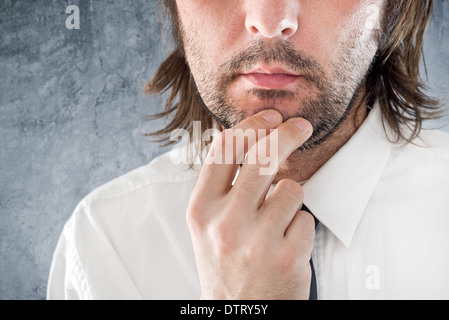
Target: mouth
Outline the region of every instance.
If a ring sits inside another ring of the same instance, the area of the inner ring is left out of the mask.
[[[294,83],[302,77],[302,76],[281,68],[264,68],[260,67],[254,70],[240,74],[240,76],[252,85],[258,88],[269,89],[284,89],[290,85]]]

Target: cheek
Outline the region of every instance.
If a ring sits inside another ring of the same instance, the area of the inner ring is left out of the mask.
[[[301,10],[298,19],[298,31],[290,40],[298,50],[303,51],[317,59],[327,74],[330,69],[332,60],[341,50],[341,43],[344,43],[342,35],[349,32],[346,29],[348,24],[357,8],[358,4],[361,0],[303,0],[301,3]]]
[[[338,51],[338,37],[340,33],[341,25],[339,25],[334,16],[329,17],[328,15],[324,14],[318,18],[311,13],[310,15],[304,14],[302,16],[299,24],[299,28],[295,36],[290,40],[296,49],[303,52],[308,55],[313,56],[319,63],[327,75],[329,70],[330,64],[332,57],[336,55]]]
[[[376,30],[380,28],[381,10],[381,0],[367,0],[365,1],[359,1],[357,4],[352,1],[343,1],[338,3],[346,3],[346,6],[339,6],[335,5],[330,2],[326,9],[314,7],[314,10],[318,10],[323,13],[316,17],[311,10],[310,14],[311,18],[307,20],[307,14],[304,18],[303,23],[303,28],[299,33],[296,46],[314,55],[320,62],[326,73],[332,68],[332,64],[345,52],[349,49],[347,45],[358,47],[365,50],[372,51],[376,44],[373,36]],[[316,6],[320,3],[316,1]]]
[[[238,50],[243,30],[241,26],[244,22],[244,15],[240,13],[238,9],[230,11],[237,6],[229,5],[229,1],[211,1],[189,0],[180,0],[178,6],[185,37],[185,49],[188,60],[202,60],[198,62],[200,69],[204,69],[206,65],[216,71],[224,60]]]
[[[379,6],[375,5],[371,5],[366,9],[366,13],[367,17],[365,21],[365,29],[370,30],[376,30],[374,29],[380,30],[381,26],[381,18],[380,20],[381,14],[381,10]]]

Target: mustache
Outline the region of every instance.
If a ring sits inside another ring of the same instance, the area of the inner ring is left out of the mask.
[[[292,71],[303,76],[305,80],[315,85],[319,90],[323,90],[326,86],[325,74],[324,70],[315,58],[302,51],[298,51],[289,43],[284,41],[280,41],[273,43],[269,43],[261,39],[252,42],[244,49],[225,60],[219,68],[220,79],[219,80],[219,88],[225,89],[241,74],[243,70],[249,70],[261,62],[268,64],[278,63],[282,64]]]

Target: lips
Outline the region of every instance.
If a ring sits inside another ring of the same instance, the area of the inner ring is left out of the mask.
[[[258,69],[241,75],[244,79],[251,83],[253,86],[266,89],[283,89],[297,81],[301,76],[279,68],[275,69]]]

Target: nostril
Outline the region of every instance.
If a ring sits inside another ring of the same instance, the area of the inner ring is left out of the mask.
[[[287,28],[282,31],[282,35],[285,37],[291,37],[296,31],[296,29],[291,28]]]
[[[248,33],[252,35],[259,35],[266,38],[275,38],[277,37],[286,39],[294,35],[298,27],[297,15],[290,12],[277,12],[277,14],[269,13],[264,10],[257,11],[252,11],[248,13],[245,19],[245,25]]]
[[[254,34],[255,34],[259,33],[258,29],[254,26],[251,26],[250,28],[250,32]]]
[[[293,36],[296,32],[298,28],[298,24],[297,21],[289,20],[284,20],[282,24],[283,24],[283,27],[281,32],[283,37],[289,37]]]
[[[291,36],[293,33],[293,29],[289,28],[288,29],[284,29],[282,32],[282,35],[285,36]]]

